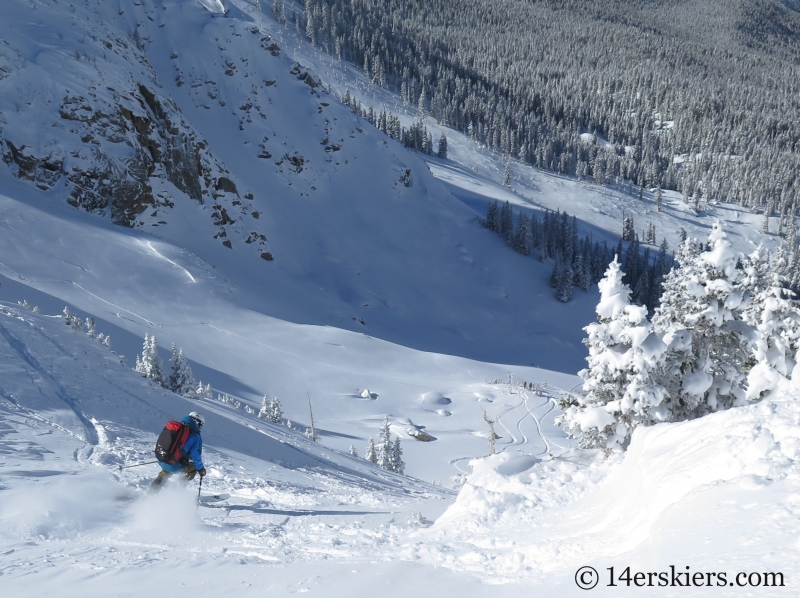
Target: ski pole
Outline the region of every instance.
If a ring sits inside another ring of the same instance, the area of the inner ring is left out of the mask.
[[[201,490],[202,486],[203,476],[200,476],[198,491],[197,504],[197,509],[199,512],[199,507],[201,494]]]
[[[117,470],[121,471],[125,469],[136,467],[152,464],[159,463],[158,459],[153,461],[147,462],[126,466],[119,465]]]

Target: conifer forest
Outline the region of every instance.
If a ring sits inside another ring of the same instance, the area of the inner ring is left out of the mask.
[[[499,152],[549,170],[605,182],[625,180],[639,187],[679,190],[687,202],[698,207],[711,200],[731,202],[781,217],[797,212],[800,127],[800,14],[770,0],[712,0],[708,2],[592,0],[427,1],[371,0],[306,0],[304,7],[278,8],[278,16],[324,51],[361,66],[373,81],[402,95],[403,101]]]

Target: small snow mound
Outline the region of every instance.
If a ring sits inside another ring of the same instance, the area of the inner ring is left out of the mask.
[[[374,400],[378,398],[379,395],[377,393],[373,393],[368,390],[369,389],[365,389],[359,394],[362,398]]]
[[[431,405],[447,405],[453,402],[450,399],[444,396],[440,392],[432,391],[423,394],[421,398],[420,402]]]
[[[482,478],[488,476],[493,477],[495,473],[505,476],[517,475],[529,470],[541,460],[531,455],[515,454],[507,452],[503,452],[485,458],[469,461],[472,468],[472,477],[476,479]]]

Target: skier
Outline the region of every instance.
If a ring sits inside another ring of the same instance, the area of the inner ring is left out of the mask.
[[[150,486],[150,491],[158,491],[172,474],[183,472],[187,482],[193,480],[197,473],[203,478],[206,474],[202,459],[202,441],[200,433],[204,423],[204,415],[194,411],[187,416],[178,421],[170,421],[160,435],[156,445],[155,453],[162,470]]]

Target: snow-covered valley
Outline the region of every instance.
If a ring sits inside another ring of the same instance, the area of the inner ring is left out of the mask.
[[[635,214],[637,229],[651,222],[674,249],[681,228],[703,239],[718,218],[739,250],[749,252],[762,241],[773,250],[780,240],[759,233],[762,217],[730,205],[712,204],[698,215],[673,192],[664,192],[664,212],[656,212],[651,191],[641,200],[620,187],[588,184],[511,161],[509,186],[502,185],[506,160],[426,118],[430,131],[448,136],[449,160],[418,154],[391,140],[338,101],[346,89],[376,111],[385,106],[407,126],[418,115],[351,65],[333,60],[247,3],[186,0],[83,2],[10,0],[0,35],[0,320],[0,592],[10,596],[264,595],[437,594],[447,596],[583,595],[573,577],[580,566],[659,572],[673,565],[702,572],[783,572],[785,587],[650,587],[657,595],[790,595],[800,580],[798,534],[800,530],[800,409],[791,393],[698,420],[639,429],[625,455],[578,451],[554,422],[560,399],[581,383],[583,327],[595,319],[596,288],[560,304],[549,283],[553,264],[517,254],[479,223],[489,200],[509,201],[519,213],[561,209],[579,217],[581,233],[615,246],[623,215]],[[197,482],[184,489],[174,482],[156,496],[145,492],[159,466],[119,467],[152,460],[153,442],[166,421],[194,410],[206,414],[203,493],[229,493],[228,501],[197,505]],[[153,384],[132,370],[144,336],[155,334],[165,360],[171,344],[182,348],[197,379],[214,388],[212,398],[187,399]],[[385,419],[401,442],[406,476],[390,473],[348,453],[351,444],[361,456]],[[64,322],[64,306],[110,338],[110,347]],[[264,396],[280,398],[287,427],[257,417]],[[497,455],[490,457],[486,417],[494,419]],[[319,443],[306,439],[311,404]],[[602,578],[594,593],[619,593]]]

